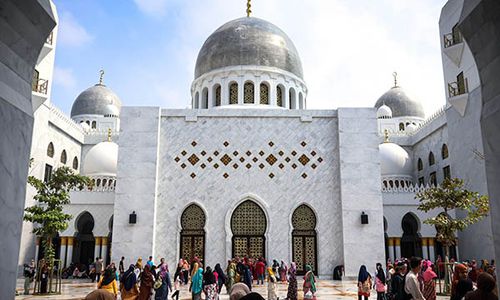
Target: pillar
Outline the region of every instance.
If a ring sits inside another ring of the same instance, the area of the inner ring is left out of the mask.
[[[394,241],[393,238],[388,238],[388,251],[389,251],[388,255],[390,260],[394,263],[395,259],[394,245]]]
[[[95,237],[95,247],[94,258],[101,257],[100,252],[101,254],[101,237]]]
[[[35,251],[35,262],[38,266],[39,254],[40,244],[41,240],[40,242],[40,237],[35,237],[36,242]]]
[[[434,242],[434,238],[429,238],[429,261],[430,259],[433,263],[435,260],[435,253]]]
[[[67,237],[67,253],[65,266],[68,267],[72,262],[73,249],[74,241],[74,237],[70,236],[72,237]]]
[[[399,238],[395,238],[395,251],[396,259],[402,258],[401,257],[401,252],[400,245],[401,239]]]
[[[61,261],[61,265],[63,268],[66,264],[65,263],[66,259],[67,241],[67,237],[60,237],[60,243],[61,241],[60,250],[60,256],[59,256]]]
[[[422,258],[425,259],[429,259],[428,246],[428,240],[427,238],[423,238],[421,239],[422,243]]]
[[[107,261],[107,256],[108,238],[106,237],[102,237],[101,240],[102,250],[101,255],[103,259],[103,265],[106,267],[110,262]]]

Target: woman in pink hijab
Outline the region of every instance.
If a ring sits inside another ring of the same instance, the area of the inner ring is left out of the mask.
[[[438,276],[436,274],[433,270],[431,261],[427,260],[423,263],[426,267],[426,271],[422,273],[423,281],[423,288],[422,293],[425,299],[428,300],[436,300],[436,288],[434,279]]]

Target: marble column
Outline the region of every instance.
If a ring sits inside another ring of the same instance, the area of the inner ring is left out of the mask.
[[[61,265],[64,266],[65,266],[66,257],[67,245],[67,238],[65,237],[60,237],[60,256],[59,256],[61,261]]]
[[[421,239],[422,243],[422,258],[425,259],[429,259],[428,250],[428,240],[427,238],[423,238]]]
[[[36,244],[35,251],[35,263],[38,264],[39,256],[38,258],[39,254],[40,244],[40,239],[39,237],[35,237]]]
[[[72,237],[67,237],[67,254],[65,263],[65,267],[68,267],[72,262],[73,249],[74,241],[74,237],[70,236]]]
[[[101,237],[95,237],[95,248],[94,257],[101,257]]]
[[[429,261],[430,259],[433,263],[435,260],[435,255],[434,242],[434,238],[429,238]]]
[[[395,238],[395,242],[396,256],[397,259],[401,258],[401,252],[400,245],[401,239],[399,238]]]
[[[394,242],[392,238],[388,238],[388,252],[389,259],[393,262],[395,261],[394,248]]]
[[[110,263],[107,260],[107,256],[108,238],[106,237],[102,237],[101,240],[102,249],[101,252],[101,256],[103,259],[103,265],[106,266]]]

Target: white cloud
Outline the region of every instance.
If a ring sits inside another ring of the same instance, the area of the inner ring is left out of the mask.
[[[75,47],[79,47],[93,40],[93,36],[89,34],[83,26],[79,24],[76,18],[71,13],[67,12],[63,12],[59,21],[58,38],[58,43],[65,46]]]
[[[69,68],[66,68],[55,66],[54,71],[54,83],[58,86],[67,89],[74,89],[76,86],[76,78],[75,78],[73,70]]]
[[[152,16],[159,17],[164,15],[166,11],[167,5],[168,0],[134,0],[134,1],[140,10],[144,13]]]

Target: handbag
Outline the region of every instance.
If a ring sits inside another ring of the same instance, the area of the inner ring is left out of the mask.
[[[162,285],[162,280],[160,276],[159,275],[155,282],[153,287],[155,290],[159,289]]]
[[[313,293],[310,291],[309,291],[304,295],[304,299],[313,299]]]

